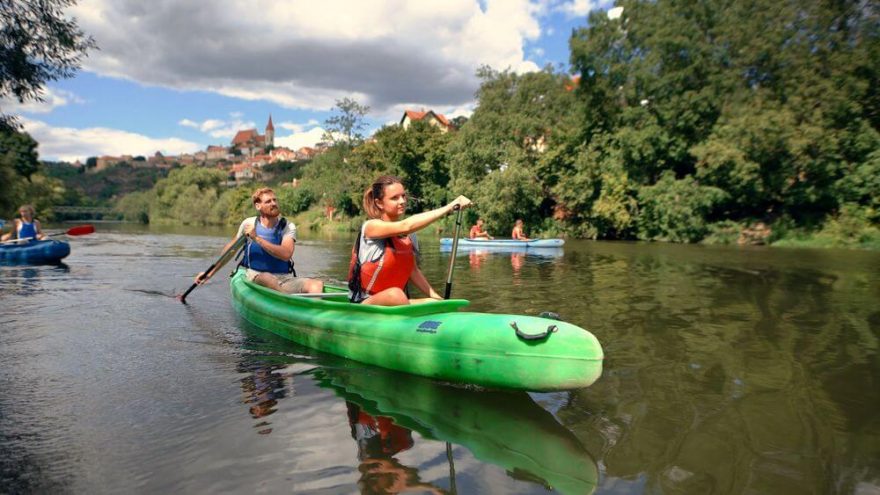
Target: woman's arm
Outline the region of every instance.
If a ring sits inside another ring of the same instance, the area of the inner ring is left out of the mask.
[[[415,266],[409,280],[420,290],[429,297],[433,299],[443,299],[432,287],[426,278],[417,266]]]
[[[464,208],[470,205],[471,201],[464,196],[460,196],[452,202],[442,207],[430,211],[417,214],[400,221],[390,222],[379,219],[374,219],[366,222],[364,233],[366,237],[373,239],[384,238],[413,233],[429,225],[439,219],[453,210],[456,205]]]
[[[43,233],[41,228],[41,224],[39,220],[34,219],[34,223],[36,232],[36,234],[35,238],[38,240],[42,240],[46,238],[46,237]]]

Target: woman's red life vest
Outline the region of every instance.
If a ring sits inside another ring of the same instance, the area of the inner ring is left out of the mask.
[[[359,263],[358,256],[360,236],[353,250],[350,264],[349,281],[360,279],[360,290],[367,295],[372,295],[392,287],[404,289],[415,267],[415,253],[411,236],[385,238],[384,248],[382,253],[377,259]]]

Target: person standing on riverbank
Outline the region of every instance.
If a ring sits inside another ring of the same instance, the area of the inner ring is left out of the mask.
[[[19,209],[20,219],[15,219],[12,232],[5,234],[0,237],[0,241],[6,241],[15,237],[15,239],[22,239],[41,240],[46,238],[45,234],[43,234],[39,220],[35,219],[35,209],[31,204],[21,205]]]
[[[316,279],[296,277],[292,259],[295,250],[296,234],[296,226],[281,216],[276,196],[271,188],[260,188],[252,194],[253,203],[259,215],[245,219],[241,224],[235,236],[224,248],[224,253],[242,236],[249,238],[244,249],[243,267],[247,268],[246,275],[247,280],[268,288],[289,294],[298,293],[323,293],[323,282]],[[210,273],[200,273],[195,280],[200,285],[208,281],[223,265],[213,268]]]

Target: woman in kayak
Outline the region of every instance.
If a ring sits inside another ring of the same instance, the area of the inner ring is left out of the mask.
[[[5,241],[14,237],[17,239],[28,239],[41,240],[46,237],[42,232],[40,221],[34,218],[35,214],[35,208],[31,205],[22,205],[19,209],[20,219],[15,219],[14,224],[13,231],[2,236],[0,240]]]
[[[468,198],[460,196],[446,206],[404,218],[407,199],[406,191],[400,179],[393,176],[380,176],[364,193],[363,205],[369,219],[363,224],[352,252],[349,275],[349,297],[352,302],[385,306],[392,306],[443,299],[429,283],[416,264],[418,245],[415,233],[451,212],[456,206],[464,208],[472,204]],[[429,298],[410,300],[404,290],[409,280]]]
[[[527,241],[532,240],[524,234],[523,227],[524,224],[522,219],[517,219],[511,235],[512,239],[516,240]]]

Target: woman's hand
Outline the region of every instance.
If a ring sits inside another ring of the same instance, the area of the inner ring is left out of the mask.
[[[472,202],[466,196],[460,195],[453,201],[450,204],[451,209],[454,210],[456,206],[462,208],[466,208],[472,205]]]

